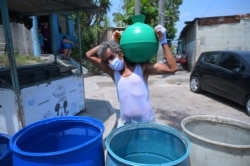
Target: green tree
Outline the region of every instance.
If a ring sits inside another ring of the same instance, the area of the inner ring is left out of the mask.
[[[94,67],[90,61],[86,58],[85,53],[87,51],[91,48],[100,43],[106,35],[108,27],[109,27],[109,22],[106,15],[109,10],[111,5],[109,0],[95,0],[97,1],[93,1],[98,7],[99,5],[99,10],[98,10],[94,12],[87,12],[83,11],[76,13],[71,14],[73,19],[76,24],[78,18],[79,22],[80,29],[78,29],[77,24],[74,25],[76,25],[75,29],[80,31],[83,56],[83,66],[85,66],[88,70],[90,74],[94,74],[99,72],[99,71],[95,66]],[[75,49],[72,55],[75,59],[79,59],[79,50]]]
[[[175,23],[179,20],[179,7],[182,3],[182,0],[165,0],[166,3],[165,8],[165,13],[164,11],[165,17],[165,26],[168,32],[168,38],[170,39],[174,39],[176,34],[177,30],[175,27]],[[150,25],[153,27],[157,25],[159,17],[158,14],[159,9],[158,8],[158,0],[140,0],[140,14],[141,14],[145,15],[146,19],[145,18],[145,23]],[[116,23],[121,24],[121,22],[125,24],[126,25],[131,25],[132,23],[132,19],[131,19],[135,14],[135,0],[125,0],[123,1],[122,14],[121,12],[117,12],[113,13],[114,19],[113,21]]]

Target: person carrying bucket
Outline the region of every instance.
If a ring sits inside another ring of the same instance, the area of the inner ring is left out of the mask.
[[[101,70],[107,73],[113,80],[116,86],[118,98],[120,106],[120,119],[118,123],[119,127],[121,124],[130,124],[137,123],[154,122],[154,114],[152,106],[150,101],[148,85],[148,79],[150,75],[161,75],[175,73],[178,69],[176,62],[168,45],[166,35],[166,29],[161,25],[157,25],[153,30],[157,44],[159,39],[161,45],[163,49],[164,55],[166,62],[162,63],[158,62],[154,63],[146,62],[139,63],[130,61],[126,58],[126,54],[124,54],[117,39],[122,38],[125,32],[122,33],[122,36],[117,30],[113,34],[113,40],[107,41],[93,48],[86,52],[86,55],[90,60],[93,64]],[[136,45],[133,46],[137,47],[140,51],[141,48]]]

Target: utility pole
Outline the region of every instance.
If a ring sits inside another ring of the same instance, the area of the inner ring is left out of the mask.
[[[164,26],[165,20],[165,0],[159,0],[158,3],[158,24],[162,24],[160,25]],[[163,63],[164,61],[164,53],[161,45],[159,42],[159,47],[157,57],[157,62],[159,62]]]
[[[158,23],[164,26],[165,18],[165,0],[159,0],[158,3],[158,8],[159,8],[158,12],[159,20],[158,18]]]
[[[135,0],[135,15],[139,15],[140,13],[140,0]]]

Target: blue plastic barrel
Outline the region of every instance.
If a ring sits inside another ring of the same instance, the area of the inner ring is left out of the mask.
[[[77,166],[81,165],[96,166],[102,166],[105,162],[104,158],[103,141],[102,136],[104,131],[104,127],[102,123],[98,120],[93,118],[87,117],[64,117],[52,118],[37,122],[29,125],[25,127],[19,131],[11,138],[10,143],[10,147],[13,152],[13,166],[52,166],[56,165],[65,166]]]
[[[11,166],[12,164],[12,154],[9,144],[11,138],[12,137],[8,135],[3,133],[0,133],[0,166]]]
[[[138,124],[126,125],[121,127],[114,130],[108,135],[105,144],[107,149],[106,166],[139,166],[141,165],[146,166],[156,165],[167,166],[189,166],[190,164],[189,156],[190,150],[190,142],[188,138],[181,132],[175,129],[168,126],[157,124]]]

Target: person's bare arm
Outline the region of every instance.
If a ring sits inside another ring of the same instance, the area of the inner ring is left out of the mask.
[[[112,80],[114,76],[113,75],[114,72],[113,71],[108,65],[109,64],[107,64],[101,60],[101,59],[97,54],[98,50],[100,46],[99,45],[95,47],[86,52],[86,57],[98,68],[104,72],[110,75],[112,78]]]
[[[165,59],[166,60],[163,66],[164,67],[160,67],[160,70],[162,70],[163,74],[166,73],[172,73],[177,71],[178,69],[175,58],[174,57],[171,50],[170,49],[168,45],[169,44],[165,44],[162,46],[163,48]],[[160,64],[158,63],[154,64],[156,65]]]
[[[159,63],[159,62],[154,64],[148,63],[143,64],[143,70],[146,77],[146,79],[149,75],[154,74],[167,74],[176,72],[178,69],[175,59],[167,43],[167,39],[165,38],[166,39],[161,39],[162,49],[163,47],[164,56],[166,60],[165,63]],[[157,30],[159,31],[156,30],[157,33],[159,38],[160,38],[164,35],[166,35],[166,31],[164,27],[160,27],[164,29]]]

